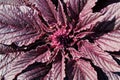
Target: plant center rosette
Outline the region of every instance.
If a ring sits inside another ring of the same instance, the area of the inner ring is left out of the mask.
[[[120,48],[120,2],[115,3],[108,6],[103,9],[99,12],[93,12],[93,8],[96,4],[97,0],[24,0],[19,0],[13,1],[15,0],[5,1],[1,0],[0,11],[0,80],[106,80],[120,80],[120,76],[118,74],[120,71],[119,61],[120,57],[119,58]]]

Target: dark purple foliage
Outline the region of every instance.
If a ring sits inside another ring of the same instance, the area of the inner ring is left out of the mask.
[[[119,71],[120,73],[120,56],[119,58],[120,52],[120,4],[119,0],[111,1],[113,0],[106,0],[105,4],[100,7],[99,6],[102,2],[95,0],[38,0],[0,0],[0,80],[120,80]]]

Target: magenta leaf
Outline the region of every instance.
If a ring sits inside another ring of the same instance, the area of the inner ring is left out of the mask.
[[[40,24],[40,20],[38,18],[37,13],[36,11],[31,9],[31,8],[24,6],[19,6],[21,7],[16,6],[6,5],[0,5],[0,9],[1,7],[0,12],[0,43],[9,45],[13,43],[13,41],[16,45],[20,46],[25,45],[29,45],[29,44],[34,42],[35,40],[39,39],[40,36],[43,36],[41,35],[42,31],[40,27],[42,25],[38,25]],[[33,20],[34,18],[34,22]],[[39,24],[38,22],[39,20]]]
[[[83,46],[79,47],[79,51],[83,52],[85,56],[85,58],[91,59],[95,65],[100,67],[101,68],[107,70],[105,71],[117,72],[118,71],[119,72],[120,71],[120,67],[115,61],[112,57],[111,55],[110,55],[106,52],[105,52],[98,47],[97,45],[90,43],[87,41],[82,41],[81,43],[79,41],[78,46],[80,46],[80,45],[82,42],[82,45]]]
[[[68,80],[90,80],[88,79],[93,80],[97,80],[97,76],[96,78],[97,74],[96,71],[94,69],[91,65],[90,62],[86,62],[86,61],[79,59],[81,60],[70,61],[67,65],[67,69],[66,67],[67,71]]]

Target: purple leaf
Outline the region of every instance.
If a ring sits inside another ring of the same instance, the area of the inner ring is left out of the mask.
[[[114,31],[109,33],[102,36],[95,41],[103,50],[108,51],[113,51],[111,52],[115,51],[119,51],[120,49],[120,37],[119,33],[120,35],[120,30],[116,30]]]
[[[114,73],[103,70],[106,74],[108,76],[108,80],[120,80],[120,76]]]
[[[63,1],[67,4],[68,10],[69,15],[73,18],[75,18],[79,16],[79,14],[80,14],[80,18],[90,12],[92,12],[92,7],[94,7],[95,3],[97,0],[65,0]],[[90,3],[91,3],[91,4],[90,5]],[[81,12],[82,13],[80,13],[80,12]]]
[[[120,37],[119,35],[120,33],[119,27],[120,29],[119,25],[120,27],[119,19],[120,21],[119,15],[120,17],[119,13],[120,11],[119,7],[120,3],[116,3],[114,4],[113,4],[103,9],[101,12],[104,13],[104,17],[106,17],[103,19],[108,20],[110,20],[115,17],[115,19],[116,19],[114,23],[112,23],[107,27],[109,28],[112,24],[116,24],[113,26],[113,30],[112,31],[107,33],[108,34],[105,34],[97,39],[95,42],[104,50],[107,51],[113,51],[111,52],[115,51],[119,51],[120,49],[119,50],[120,44],[120,39],[119,41]]]
[[[80,50],[83,54],[84,52],[85,58],[91,59],[95,65],[100,67],[101,68],[107,70],[105,71],[110,71],[115,72],[120,71],[120,67],[115,61],[112,57],[111,55],[110,55],[106,52],[105,52],[98,47],[97,45],[90,43],[87,41],[83,41],[80,43],[79,41],[78,46],[80,46],[82,47],[79,47],[79,52]],[[81,45],[82,42],[82,46]]]
[[[21,6],[19,5],[25,5],[24,1],[25,2],[24,0],[0,0],[0,4],[4,4],[13,5]]]
[[[35,40],[39,39],[40,36],[43,36],[41,35],[42,31],[40,27],[41,26],[43,25],[40,24],[40,20],[38,18],[37,13],[36,11],[31,9],[31,8],[24,6],[19,6],[21,7],[16,6],[6,5],[0,5],[0,9],[1,7],[0,12],[0,43],[9,45],[13,43],[13,41],[16,45],[20,46],[25,45],[29,45],[29,44],[34,42]]]
[[[114,55],[114,52],[120,50],[119,40],[120,36],[119,37],[120,32],[119,30],[120,22],[119,24],[120,18],[119,20],[120,13],[119,15],[120,9],[120,3],[116,3],[109,6],[103,9],[99,12],[93,13],[92,8],[94,7],[97,0],[39,0],[8,0],[10,1],[4,0],[0,0],[0,7],[0,79],[3,80],[61,80],[67,79],[72,80],[97,80],[100,78],[99,75],[102,72],[108,79],[113,80],[113,79],[118,80],[120,79],[118,75],[114,73],[120,72],[120,67],[118,64],[119,57]]]
[[[34,63],[35,62],[41,62],[43,63],[49,61],[49,57],[51,56],[45,56],[45,54],[49,54],[49,55],[51,54],[46,52],[48,52],[48,49],[46,45],[42,45],[44,46],[39,47],[35,50],[32,50],[28,52],[19,52],[12,54],[14,53],[10,53],[4,56],[3,55],[3,59],[2,57],[0,64],[1,62],[0,67],[0,71],[2,75],[5,79],[5,80],[9,80],[7,79],[12,80],[14,79],[16,75],[20,73],[30,65]],[[43,58],[40,60],[38,59]]]
[[[83,56],[82,53],[73,48],[68,48],[68,51],[69,49],[71,56],[72,54],[73,59],[77,59]]]
[[[65,76],[65,55],[64,57],[63,53],[59,54],[58,54],[55,59],[55,60],[52,65],[52,67],[48,74],[45,76],[43,80],[64,80]]]
[[[57,16],[58,20],[57,20],[59,25],[63,25],[64,26],[65,24],[65,27],[67,22],[65,21],[67,21],[66,16],[64,12],[64,10],[62,4],[60,0],[58,0],[58,9]]]
[[[36,5],[34,6],[38,8],[36,9],[38,9],[40,13],[48,24],[51,26],[55,25],[57,22],[57,13],[55,9],[55,7],[51,1],[49,0],[29,0],[30,3]]]
[[[83,60],[79,59],[80,60],[70,61],[67,65],[67,69],[66,67],[67,71],[67,75],[69,80],[97,80],[97,76],[96,78],[97,74],[96,72],[89,62],[87,62]]]
[[[97,23],[102,21],[104,17],[102,15],[104,14],[96,13],[89,13],[89,14],[83,17],[81,17],[74,30],[76,31],[74,32],[78,32],[86,30],[90,31],[95,27]]]
[[[20,75],[15,78],[18,80],[39,80],[37,79],[42,80],[43,80],[43,77],[47,74],[50,69],[51,66],[49,65],[47,65],[39,63],[35,63],[31,65],[24,70]]]
[[[92,8],[94,7],[96,2],[98,1],[96,0],[87,0],[85,5],[84,6],[84,7],[79,16],[79,19],[84,16],[89,14],[90,12],[91,14],[93,12]],[[83,0],[83,1],[84,1],[85,0]]]

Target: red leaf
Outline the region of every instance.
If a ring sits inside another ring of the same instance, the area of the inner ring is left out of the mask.
[[[0,67],[0,75],[6,79],[4,80],[12,80],[14,79],[16,75],[20,73],[30,65],[36,62],[40,62],[43,63],[48,61],[48,60],[47,58],[51,56],[43,56],[46,54],[51,54],[46,52],[48,52],[48,49],[46,45],[42,45],[44,46],[39,47],[35,50],[32,50],[28,52],[20,52],[5,54],[7,55],[3,56],[3,59],[2,57],[0,64],[1,62]],[[42,58],[40,61],[39,58]]]
[[[118,17],[120,17],[119,13],[120,11],[120,7],[119,9],[120,3],[115,3],[103,9],[101,12],[105,14],[103,16],[105,17],[104,20],[110,20],[114,18],[115,18],[115,22],[110,24],[110,25],[106,26],[106,27],[110,28],[111,25],[112,24],[116,24],[114,25],[113,26],[113,30],[110,32],[106,34],[105,34],[97,39],[95,42],[97,43],[95,44],[98,44],[103,50],[108,51],[113,51],[111,52],[115,51],[119,51],[120,49],[120,39],[119,41],[120,37],[119,33],[120,35],[120,29],[119,31],[120,26],[120,22],[119,24],[120,18]]]
[[[67,4],[68,10],[69,15],[74,19],[79,16],[80,13],[80,18],[90,12],[92,12],[92,7],[94,7],[95,3],[97,0],[65,0],[63,1]]]
[[[57,13],[55,9],[55,7],[51,1],[49,0],[30,0],[28,1],[32,4],[36,4],[35,5],[38,9],[40,11],[40,15],[41,13],[42,15],[45,20],[46,22],[47,20],[48,25],[49,23],[51,27],[52,26],[56,24],[57,22]]]
[[[0,5],[3,4],[16,5],[20,5],[18,6],[22,5],[25,5],[24,0],[0,0]]]
[[[81,60],[72,61],[67,64],[68,68],[66,68],[67,70],[67,75],[69,80],[97,80],[97,73],[96,72],[89,62],[85,61],[80,59]]]
[[[119,11],[119,7],[118,7],[120,3],[115,3],[117,4],[113,4],[107,7],[102,10],[101,11],[101,12],[94,13],[90,13],[86,15],[83,16],[80,16],[78,24],[77,23],[75,30],[74,28],[75,32],[79,32],[85,30],[91,30],[98,25],[99,25],[100,21],[101,22],[107,21],[105,22],[113,20],[115,18],[116,19],[114,29],[118,29],[119,25],[120,25],[119,22],[119,13],[118,15]],[[112,22],[111,24],[107,25],[108,27],[111,26]],[[82,13],[80,14],[82,15]]]
[[[120,76],[114,73],[103,70],[106,74],[108,76],[108,80],[120,80]]]
[[[24,70],[24,72],[17,76],[17,80],[43,80],[43,77],[47,74],[50,69],[51,66],[50,65],[46,65],[38,63],[35,63],[31,65],[31,68],[30,66],[25,69],[27,70]]]
[[[92,13],[92,8],[96,5],[94,4],[98,1],[96,0],[87,0],[86,3],[83,8],[79,16],[79,19],[84,16],[90,13]],[[83,1],[84,1],[85,0],[83,0]]]
[[[45,76],[43,80],[64,80],[65,76],[65,65],[64,61],[65,63],[65,58],[63,54],[63,53],[59,54],[58,54],[55,59],[55,60],[52,65],[52,67],[48,74]]]
[[[41,35],[42,31],[40,27],[41,25],[41,27],[44,25],[40,24],[40,21],[37,15],[37,12],[28,7],[24,6],[19,6],[21,7],[16,6],[6,5],[0,5],[0,43],[9,45],[13,43],[13,41],[16,45],[20,46],[24,45],[28,45],[28,44],[32,43],[38,39],[39,39],[40,36],[43,36]]]
[[[74,30],[76,33],[82,31],[86,30],[90,31],[99,23],[97,22],[102,22],[104,19],[103,14],[99,13],[89,13],[89,14],[80,18],[78,23],[77,24],[75,29]]]
[[[66,16],[64,12],[63,6],[60,0],[58,0],[58,10],[57,14],[59,14],[57,16],[58,20],[57,20],[59,25],[67,26],[66,25],[66,20],[67,22]]]
[[[120,35],[120,30],[116,30],[116,31],[111,32],[102,36],[95,41],[100,47],[101,48],[106,51],[119,51],[120,49],[120,37],[119,33]]]
[[[82,53],[73,48],[68,48],[68,51],[69,49],[71,56],[72,54],[73,59],[78,59],[83,56]]]
[[[120,67],[112,57],[111,55],[110,55],[106,52],[105,52],[98,47],[97,45],[90,43],[87,41],[82,41],[81,43],[79,42],[78,44],[79,48],[79,52],[80,50],[83,54],[84,52],[85,58],[91,59],[95,65],[99,66],[101,68],[107,70],[105,71],[118,72],[120,71]],[[82,46],[81,44],[82,42]]]

